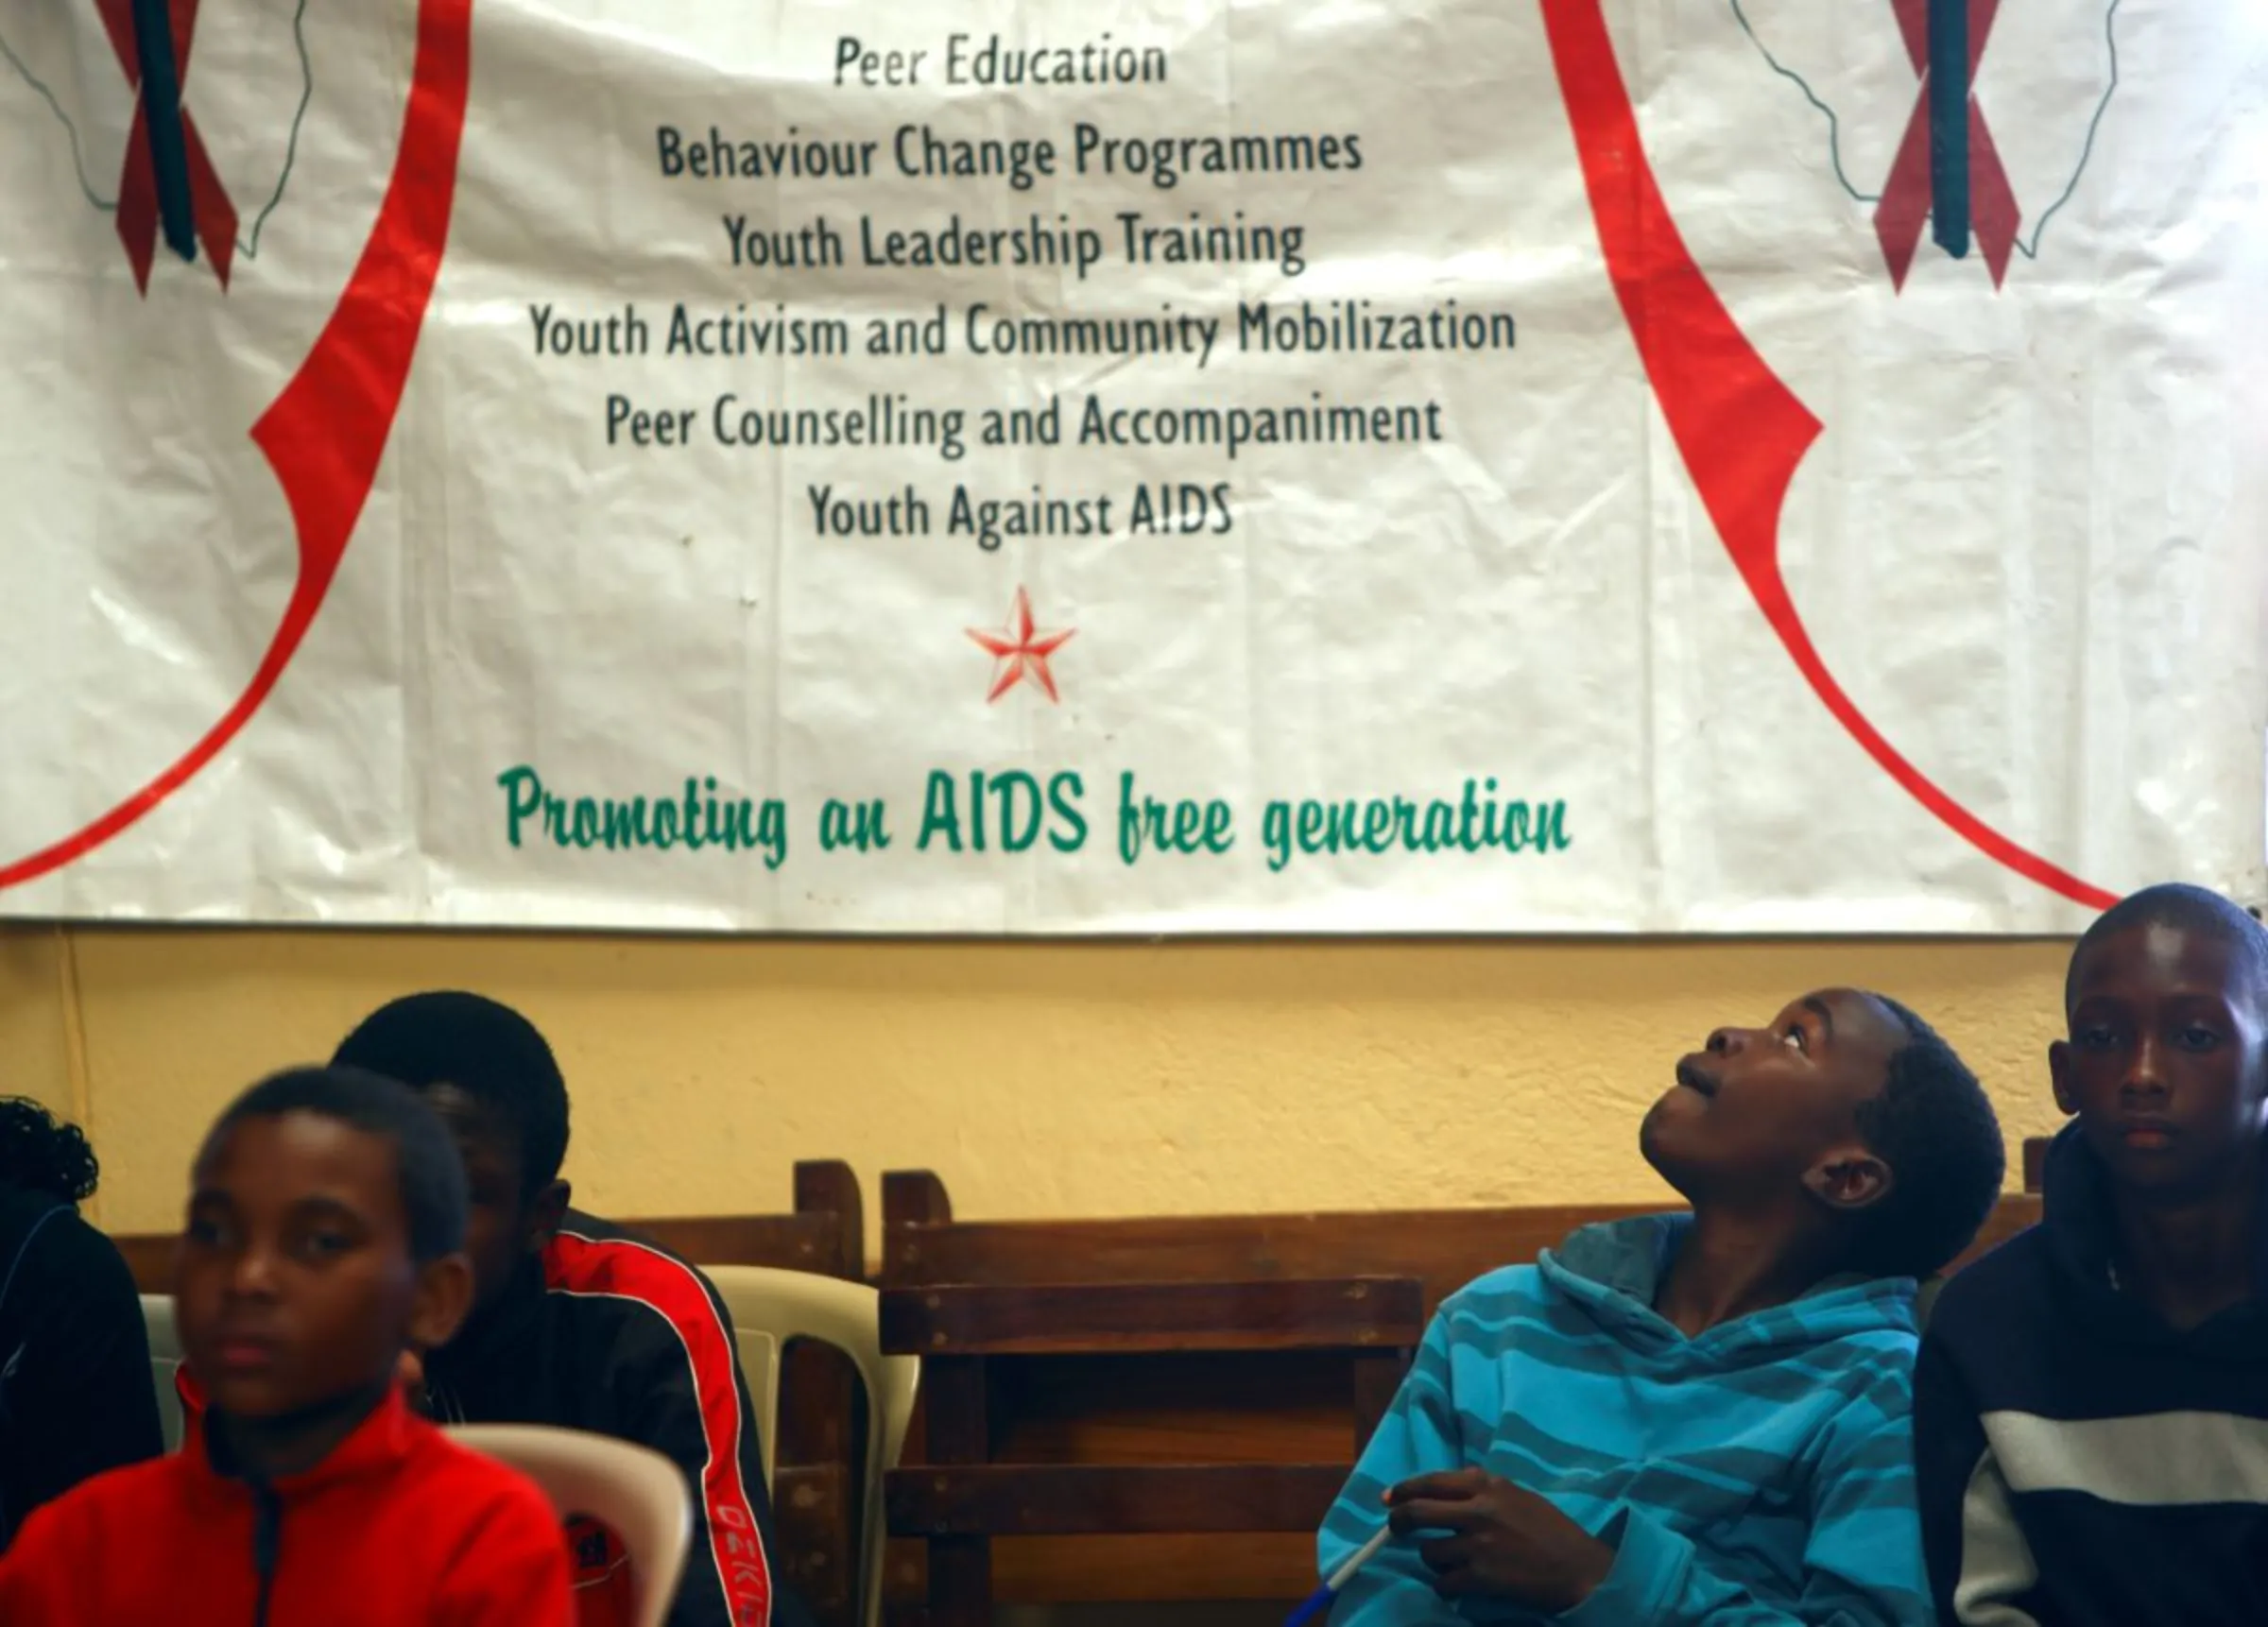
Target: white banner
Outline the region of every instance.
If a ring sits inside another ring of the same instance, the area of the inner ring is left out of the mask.
[[[176,1],[167,40],[134,0],[0,0],[0,913],[44,916],[852,932],[1999,932],[2067,929],[2117,891],[2176,875],[2256,898],[2262,879],[2263,537],[2268,535],[2268,21],[2227,0],[904,0],[895,5],[619,0]]]

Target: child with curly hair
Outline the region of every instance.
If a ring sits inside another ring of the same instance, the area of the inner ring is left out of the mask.
[[[135,1283],[113,1243],[78,1216],[77,1205],[95,1190],[99,1166],[83,1134],[26,1098],[0,1098],[0,1551],[30,1510],[101,1471],[158,1456],[163,1447],[146,1328]]]

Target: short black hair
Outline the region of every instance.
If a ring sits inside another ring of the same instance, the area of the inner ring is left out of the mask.
[[[94,1194],[98,1183],[99,1164],[84,1134],[76,1125],[58,1121],[42,1104],[26,1097],[0,1098],[0,1184],[48,1195],[73,1205]]]
[[[274,1074],[249,1088],[220,1115],[198,1155],[200,1165],[222,1137],[244,1121],[306,1111],[387,1139],[393,1144],[411,1255],[421,1266],[456,1251],[463,1246],[469,1204],[464,1168],[454,1141],[439,1117],[410,1088],[395,1081],[350,1067],[297,1068]]]
[[[1860,1138],[1893,1172],[1892,1187],[1876,1204],[1861,1212],[1850,1267],[1870,1276],[1928,1277],[1939,1272],[1972,1242],[1999,1199],[2007,1164],[2002,1134],[1990,1099],[1972,1071],[1928,1022],[1897,1001],[1870,994],[1902,1029],[1906,1043],[1890,1058],[1881,1092],[1859,1105],[1855,1116]]]
[[[2104,940],[2130,929],[2146,926],[2163,926],[2221,942],[2230,950],[2251,999],[2259,1009],[2268,1010],[2268,930],[2247,911],[2217,892],[2189,883],[2170,882],[2146,887],[2119,900],[2089,925],[2075,945],[2068,967],[2064,993],[2066,1014],[2075,1005],[2082,963]]]
[[[503,1121],[519,1140],[524,1181],[523,1201],[529,1199],[558,1176],[569,1140],[569,1105],[563,1079],[548,1042],[525,1017],[498,1002],[462,991],[431,991],[397,999],[367,1018],[339,1046],[333,1064],[358,1068],[398,1080],[419,1091],[442,1084],[457,1089]]]

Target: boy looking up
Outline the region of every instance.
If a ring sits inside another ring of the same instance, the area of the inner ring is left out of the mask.
[[[2268,1231],[2260,1196],[2268,1072],[2268,933],[2239,907],[2202,888],[2162,884],[2133,895],[2098,918],[2074,948],[2066,981],[2067,1036],[2049,1050],[2055,1103],[2074,1120],[2054,1140],[2046,1166],[2044,1221],[1965,1272],[1942,1295],[1917,1370],[1916,1450],[1930,1571],[1942,1622],[2006,1627],[2219,1627],[2268,1621],[2268,1305],[2260,1296]]]
[[[424,1357],[430,1412],[446,1422],[545,1424],[589,1430],[652,1447],[679,1464],[693,1496],[695,1533],[670,1627],[802,1627],[808,1618],[778,1574],[758,1429],[738,1364],[730,1318],[713,1288],[696,1268],[655,1245],[569,1207],[570,1185],[558,1176],[570,1137],[568,1094],[550,1046],[529,1021],[505,1005],[469,993],[438,992],[407,996],[378,1010],[341,1043],[335,1061],[399,1079],[421,1093],[452,1132],[471,1191],[468,1246],[475,1279],[474,1307],[460,1334]],[[629,1618],[621,1549],[604,1528],[583,1520],[571,1525],[581,1627],[611,1627]]]
[[[178,1321],[188,1368],[205,1403],[198,1431],[179,1454],[103,1474],[32,1513],[0,1567],[0,1619],[14,1627],[99,1627],[157,1620],[190,1627],[567,1627],[572,1610],[567,1561],[548,1499],[516,1472],[456,1446],[407,1409],[394,1378],[405,1348],[446,1340],[470,1302],[463,1178],[444,1129],[409,1091],[388,1081],[338,1070],[301,1070],[256,1085],[221,1116],[198,1156],[175,1281]]]
[[[1443,1303],[1403,1386],[1323,1528],[1319,1558],[1327,1575],[1385,1522],[1398,1534],[1340,1596],[1337,1627],[1443,1627],[1469,1621],[1611,1627],[1921,1627],[1931,1619],[1910,1469],[1916,1279],[1939,1271],[1969,1243],[1996,1201],[2005,1162],[1998,1122],[1973,1075],[1925,1022],[1881,996],[1832,989],[1797,999],[1763,1029],[1721,1028],[1682,1062],[1639,1132],[1642,1156],[1692,1205],[1692,1212],[1584,1226],[1536,1262],[1485,1276]]]

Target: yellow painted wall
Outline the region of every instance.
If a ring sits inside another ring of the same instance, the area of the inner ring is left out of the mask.
[[[1677,1057],[1721,1020],[1760,1022],[1806,987],[1849,982],[1900,996],[1938,1024],[1991,1086],[2014,1144],[2053,1127],[2043,1053],[2058,1017],[2063,943],[1800,942],[968,944],[608,939],[446,934],[0,929],[0,1088],[37,1095],[88,1122],[106,1170],[95,1218],[113,1230],[170,1227],[197,1137],[232,1093],[274,1066],[322,1057],[357,1018],[394,994],[428,986],[473,986],[521,1007],[552,1037],[568,1076],[576,1119],[568,1172],[590,1208],[627,1216],[784,1208],[796,1156],[846,1156],[866,1183],[872,1226],[883,1169],[935,1167],[966,1217],[1017,1217],[1511,1202],[1647,1201],[1664,1192],[1635,1155],[1635,1127]]]

